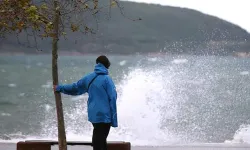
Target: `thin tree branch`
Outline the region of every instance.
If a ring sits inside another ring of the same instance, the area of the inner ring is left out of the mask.
[[[35,43],[35,47],[39,52],[37,41],[36,35],[37,37],[36,32],[34,29],[33,31],[32,31]]]
[[[112,0],[115,2],[119,9],[121,14],[122,14],[122,16],[130,20],[134,21],[139,20],[143,20],[141,18],[135,19],[133,19],[126,17],[125,12],[123,12],[124,7],[121,7],[120,4],[117,0]]]

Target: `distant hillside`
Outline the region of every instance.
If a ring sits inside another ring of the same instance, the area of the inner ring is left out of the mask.
[[[99,32],[95,35],[71,34],[69,35],[67,40],[61,39],[60,44],[60,51],[87,53],[110,53],[123,54],[157,52],[196,54],[212,54],[227,55],[236,52],[250,52],[250,34],[241,28],[237,26],[215,17],[206,15],[194,10],[181,8],[147,4],[128,2],[121,2],[121,3],[127,16],[131,18],[142,18],[142,21],[132,21],[123,17],[120,13],[119,9],[113,9],[111,13],[111,19],[108,20],[106,14],[100,14]],[[34,53],[37,51],[32,48],[28,48],[17,43],[15,36],[11,36],[6,40],[0,42],[0,52],[8,52],[13,51],[17,52]],[[51,49],[50,40],[45,41],[39,41],[39,46],[43,51],[43,53],[48,53]],[[23,35],[20,39],[26,39]],[[94,22],[89,22],[89,24],[94,24]]]

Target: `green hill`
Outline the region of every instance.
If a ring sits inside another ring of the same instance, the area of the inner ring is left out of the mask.
[[[130,18],[143,18],[139,21],[132,21],[122,16],[118,8],[112,10],[110,19],[107,19],[107,14],[100,14],[98,27],[99,31],[94,35],[84,35],[80,33],[76,34],[70,34],[67,40],[61,39],[60,42],[60,51],[87,53],[110,53],[123,54],[160,52],[194,54],[207,54],[230,55],[235,52],[250,52],[250,34],[238,26],[215,17],[203,14],[197,11],[181,8],[148,4],[128,2],[121,2],[125,13]],[[18,44],[16,40],[15,36],[11,36],[6,40],[2,40],[0,44],[1,48],[0,52],[21,51],[28,53],[35,53],[34,48],[28,48],[27,46]],[[43,50],[42,53],[49,53],[51,49],[50,40],[44,40],[42,41],[38,41],[38,46]],[[19,39],[22,39],[22,43],[26,42],[24,35]],[[88,23],[96,26],[96,22],[89,21]],[[31,38],[29,41],[32,42]]]

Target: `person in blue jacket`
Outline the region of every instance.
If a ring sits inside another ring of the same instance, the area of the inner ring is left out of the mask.
[[[75,83],[71,84],[59,85],[54,85],[54,91],[59,92],[69,95],[80,95],[86,93],[89,95],[87,105],[88,117],[88,121],[91,122],[94,128],[92,138],[93,150],[107,150],[107,138],[111,127],[118,127],[117,114],[117,105],[116,107],[117,95],[116,88],[108,72],[110,65],[110,61],[106,56],[102,55],[96,59],[96,64],[94,70],[94,72],[90,73]]]

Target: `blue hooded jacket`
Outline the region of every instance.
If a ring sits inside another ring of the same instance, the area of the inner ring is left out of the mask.
[[[56,86],[56,91],[59,92],[69,95],[79,95],[83,94],[87,92],[89,96],[88,99],[87,107],[88,111],[88,120],[92,123],[111,123],[112,128],[113,127],[118,127],[117,114],[116,99],[117,101],[117,94],[115,86],[112,80],[108,74],[108,70],[103,64],[99,63],[95,66],[94,72],[89,74],[85,76],[77,82],[72,84],[60,85]],[[94,77],[95,78],[89,87],[88,91],[88,86],[91,81]]]

